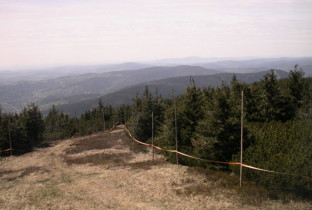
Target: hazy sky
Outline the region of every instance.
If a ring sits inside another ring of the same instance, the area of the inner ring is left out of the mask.
[[[61,65],[68,64],[93,64],[132,61],[141,61],[168,58],[194,56],[207,57],[275,56],[312,56],[312,0],[211,0],[0,0],[0,68]]]

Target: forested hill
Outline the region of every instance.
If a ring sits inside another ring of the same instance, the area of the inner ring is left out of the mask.
[[[56,106],[58,110],[61,110],[67,113],[71,116],[74,116],[82,113],[97,105],[100,98],[105,106],[106,105],[119,106],[123,104],[133,104],[133,99],[137,94],[141,94],[145,91],[145,86],[148,86],[152,93],[158,92],[158,94],[164,96],[162,97],[168,98],[172,93],[173,88],[176,95],[182,94],[190,83],[190,76],[183,76],[181,77],[175,77],[158,80],[147,82],[132,86],[127,87],[115,92],[91,99],[74,103],[65,104]],[[191,75],[197,87],[215,87],[222,84],[222,81],[229,84],[234,74],[232,73],[219,73],[221,74],[207,75]],[[249,84],[261,80],[265,74],[266,74],[270,71],[261,71],[263,72],[239,74],[239,73],[235,74],[238,80]],[[279,78],[288,78],[288,73],[280,70],[275,70]]]

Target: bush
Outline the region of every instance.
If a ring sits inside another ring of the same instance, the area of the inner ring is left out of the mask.
[[[312,125],[312,120],[307,121],[289,121],[285,123],[280,122],[256,123],[249,125],[251,133],[254,135],[255,143],[244,152],[243,162],[246,164],[265,169],[271,170],[288,174],[286,175],[263,172],[244,168],[244,177],[248,179],[256,182],[264,186],[272,192],[280,192],[293,193],[307,199],[312,199],[312,181],[308,179],[303,178],[303,176],[312,177],[312,140],[312,130],[310,129]],[[234,157],[234,161],[239,161],[239,153]],[[238,169],[233,167],[232,170],[238,172]]]

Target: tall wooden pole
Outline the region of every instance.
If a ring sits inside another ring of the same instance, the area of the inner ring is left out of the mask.
[[[177,117],[176,102],[174,92],[173,90],[174,103],[175,115],[175,135],[176,147],[176,151],[178,151],[178,145],[177,130]],[[178,153],[176,153],[176,157],[177,165],[179,164]]]
[[[12,148],[11,137],[10,124],[10,116],[8,120],[8,125],[9,137],[10,151],[10,155],[12,158]]]
[[[76,134],[78,130],[77,121],[77,115],[75,110],[75,133],[76,131],[75,135]]]
[[[106,129],[105,118],[105,111],[103,109],[103,129],[104,133]]]
[[[243,160],[243,113],[244,103],[243,105],[244,95],[242,90],[241,101],[241,151],[240,164],[241,162],[240,167],[240,187],[242,187],[242,178],[243,166],[242,168]]]
[[[153,124],[154,119],[153,118],[154,118],[153,113],[152,111],[152,154],[153,162],[154,164],[154,122]]]

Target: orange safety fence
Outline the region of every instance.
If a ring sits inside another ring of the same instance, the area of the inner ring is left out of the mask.
[[[151,146],[157,149],[157,150],[170,152],[173,153],[177,153],[183,156],[195,159],[209,162],[214,163],[224,164],[231,165],[240,165],[240,163],[231,162],[227,162],[217,161],[203,159],[186,154],[176,150],[167,150],[157,146],[150,144],[142,142],[134,138],[130,132],[126,127],[124,127],[127,132],[132,139],[133,140],[138,143],[142,145],[149,146]]]
[[[117,124],[118,126],[119,121],[118,121],[108,130],[111,131],[116,127]]]
[[[189,155],[176,150],[167,150],[157,146],[150,144],[142,142],[134,138],[128,129],[127,129],[125,125],[124,128],[132,139],[133,140],[138,143],[142,145],[149,146],[151,146],[157,149],[158,150],[163,151],[180,154],[180,155],[194,159],[195,159],[212,163],[222,164],[231,165],[241,165],[246,168],[249,168],[255,170],[271,173],[286,175],[294,176],[303,178],[304,179],[312,181],[312,178],[306,176],[302,176],[298,175],[285,173],[281,172],[272,171],[272,170],[263,169],[252,166],[245,164],[237,162],[228,162],[209,160],[200,158]]]
[[[11,148],[1,151],[0,152],[4,152],[13,151],[15,149],[12,148]]]

